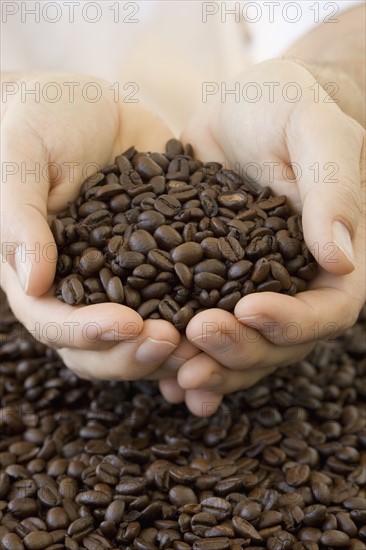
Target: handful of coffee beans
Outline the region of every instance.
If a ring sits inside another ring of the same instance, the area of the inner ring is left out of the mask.
[[[284,293],[292,296],[306,289],[306,283],[317,274],[317,264],[304,243],[300,215],[292,215],[285,196],[272,196],[269,186],[255,189],[238,174],[216,162],[204,162],[194,159],[192,147],[173,139],[167,141],[165,153],[139,153],[132,147],[116,158],[114,164],[85,179],[78,199],[52,221],[51,228],[59,251],[56,296],[70,305],[93,304],[111,301],[125,305],[136,310],[144,318],[162,318],[173,323],[182,332],[194,315],[202,310],[215,307],[232,312],[240,299],[250,293],[267,291]]]

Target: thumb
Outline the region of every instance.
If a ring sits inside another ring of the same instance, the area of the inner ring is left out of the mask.
[[[290,124],[291,128],[287,134],[289,152],[292,163],[297,163],[301,176],[297,179],[303,207],[302,216],[304,237],[308,247],[318,262],[327,272],[337,275],[344,275],[353,271],[355,267],[354,247],[353,242],[359,221],[362,204],[360,168],[360,160],[362,151],[364,132],[360,126],[341,112],[336,105],[322,105],[322,111],[318,110],[320,106],[314,104],[312,113],[308,108],[306,114]]]
[[[4,139],[2,145],[1,217],[1,249],[2,263],[8,262],[15,272],[25,292],[30,295],[37,296],[41,295],[48,291],[54,280],[57,257],[57,251],[53,236],[47,222],[47,201],[49,188],[48,167],[48,155],[42,142],[31,134],[17,131],[16,135],[10,128],[4,129]]]

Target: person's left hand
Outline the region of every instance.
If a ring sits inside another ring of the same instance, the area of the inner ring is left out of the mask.
[[[364,204],[365,178],[364,131],[359,124],[342,112],[305,68],[292,61],[272,60],[253,67],[237,78],[241,91],[255,83],[263,93],[257,103],[243,100],[236,104],[233,94],[228,95],[225,101],[207,105],[188,125],[183,134],[183,141],[192,143],[196,156],[202,160],[222,162],[226,167],[236,169],[238,165],[246,176],[246,167],[256,165],[260,174],[256,181],[260,186],[270,185],[276,195],[287,194],[294,210],[302,213],[304,236],[307,245],[321,266],[320,273],[312,283],[309,291],[299,293],[294,297],[266,292],[247,296],[239,301],[233,314],[217,309],[208,310],[195,316],[188,325],[186,334],[190,344],[185,339],[166,364],[179,369],[176,380],[172,378],[160,381],[161,392],[168,401],[177,402],[184,400],[193,414],[206,415],[214,413],[224,394],[249,387],[278,367],[293,363],[307,355],[317,340],[337,336],[354,323],[365,300],[365,217]],[[301,91],[301,99],[296,102],[288,100],[282,92],[288,83],[295,83]],[[273,102],[268,99],[268,83],[272,81],[279,84],[275,89]],[[316,88],[320,97],[313,96]]]

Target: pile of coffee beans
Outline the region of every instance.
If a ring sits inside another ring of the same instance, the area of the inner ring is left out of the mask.
[[[190,144],[184,147],[177,139],[167,142],[165,153],[139,153],[132,147],[116,158],[114,164],[89,177],[83,184],[80,197],[52,221],[51,228],[59,251],[56,296],[70,305],[102,303],[108,301],[124,304],[136,310],[144,318],[163,318],[173,323],[182,332],[192,317],[199,311],[214,307],[232,311],[240,298],[254,292],[272,291],[292,295],[306,289],[306,283],[316,275],[317,264],[304,243],[300,215],[291,215],[285,196],[272,196],[269,186],[256,191],[234,171],[225,169],[217,162],[201,162],[195,159]]]
[[[55,352],[34,341],[15,321],[9,311],[3,311],[0,339],[0,547],[4,550],[101,550],[105,549],[138,550],[301,550],[366,549],[366,313],[365,309],[357,325],[342,338],[330,343],[320,343],[308,359],[278,372],[252,388],[227,396],[217,413],[201,418],[191,416],[184,406],[170,405],[163,400],[152,382],[88,382],[80,380],[62,364]]]

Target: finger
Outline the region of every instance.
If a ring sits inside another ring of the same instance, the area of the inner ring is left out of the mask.
[[[144,324],[142,331],[136,337],[124,342],[117,343],[108,350],[93,351],[68,348],[60,349],[59,353],[67,366],[81,377],[89,377],[93,379],[114,380],[138,380],[146,377],[160,367],[171,353],[175,350],[179,343],[180,336],[178,332],[170,323],[160,320],[147,320]]]
[[[228,163],[223,150],[215,138],[211,128],[212,118],[216,118],[216,114],[218,107],[217,105],[211,106],[206,105],[200,111],[193,115],[186,125],[181,135],[181,141],[184,143],[190,143],[193,147],[195,157],[200,159],[203,161],[212,161],[212,159],[225,165]]]
[[[169,371],[174,372],[178,370],[180,366],[184,364],[188,360],[200,353],[200,350],[189,341],[186,336],[182,336],[180,343],[176,350],[169,356],[163,367]]]
[[[166,379],[160,380],[159,384],[159,388],[162,395],[167,402],[174,404],[178,404],[184,401],[185,396],[185,392],[179,385],[176,378],[168,378]]]
[[[351,295],[347,292],[339,288],[324,287],[300,293],[293,297],[280,294],[268,293],[255,294],[246,296],[237,303],[234,313],[236,318],[245,325],[259,332],[269,341],[279,346],[297,346],[303,343],[317,341],[321,339],[337,337],[356,322],[358,314],[363,304],[362,300],[355,295]]]
[[[355,266],[354,240],[363,203],[361,192],[360,163],[364,139],[364,132],[358,124],[345,116],[335,104],[322,102],[328,98],[324,91],[318,103],[308,102],[300,108],[293,111],[286,129],[286,139],[292,163],[296,163],[300,170],[298,184],[303,206],[302,219],[305,240],[309,248],[319,263],[326,271],[338,275],[346,274],[352,272]]]
[[[253,368],[261,369],[274,366],[279,366],[298,359],[299,355],[304,356],[309,347],[306,343],[297,347],[291,346],[287,349],[275,345],[270,342],[255,329],[240,322],[230,313],[216,309],[212,309],[195,316],[188,325],[186,332],[189,340],[218,363],[231,369],[242,370]],[[191,370],[190,375],[190,382],[193,387],[202,382],[201,375],[203,371],[201,366],[197,371]],[[178,382],[181,383],[182,370],[185,365],[178,371]],[[198,365],[201,356],[191,359]],[[185,385],[181,387],[187,389]]]
[[[5,119],[4,124],[1,152],[4,169],[1,187],[1,201],[2,205],[1,220],[2,259],[10,264],[16,272],[19,280],[25,292],[34,295],[40,295],[47,291],[54,278],[57,255],[54,240],[46,220],[47,211],[46,206],[49,186],[48,171],[36,168],[47,166],[48,155],[40,138],[30,133],[25,144],[24,137],[17,135],[16,131]]]
[[[185,402],[187,407],[191,413],[197,416],[203,417],[207,417],[213,415],[218,409],[223,398],[223,394],[219,392],[219,393],[203,390],[189,390],[185,392]]]
[[[62,302],[52,295],[53,289],[46,295],[38,298],[25,294],[17,278],[14,277],[12,269],[7,265],[3,265],[1,272],[1,286],[5,289],[11,307],[16,317],[36,339],[47,345],[58,348],[65,347],[90,350],[98,349],[102,346],[109,347],[116,342],[130,339],[136,337],[141,332],[143,325],[142,318],[133,310],[119,304],[107,303],[75,307]]]

